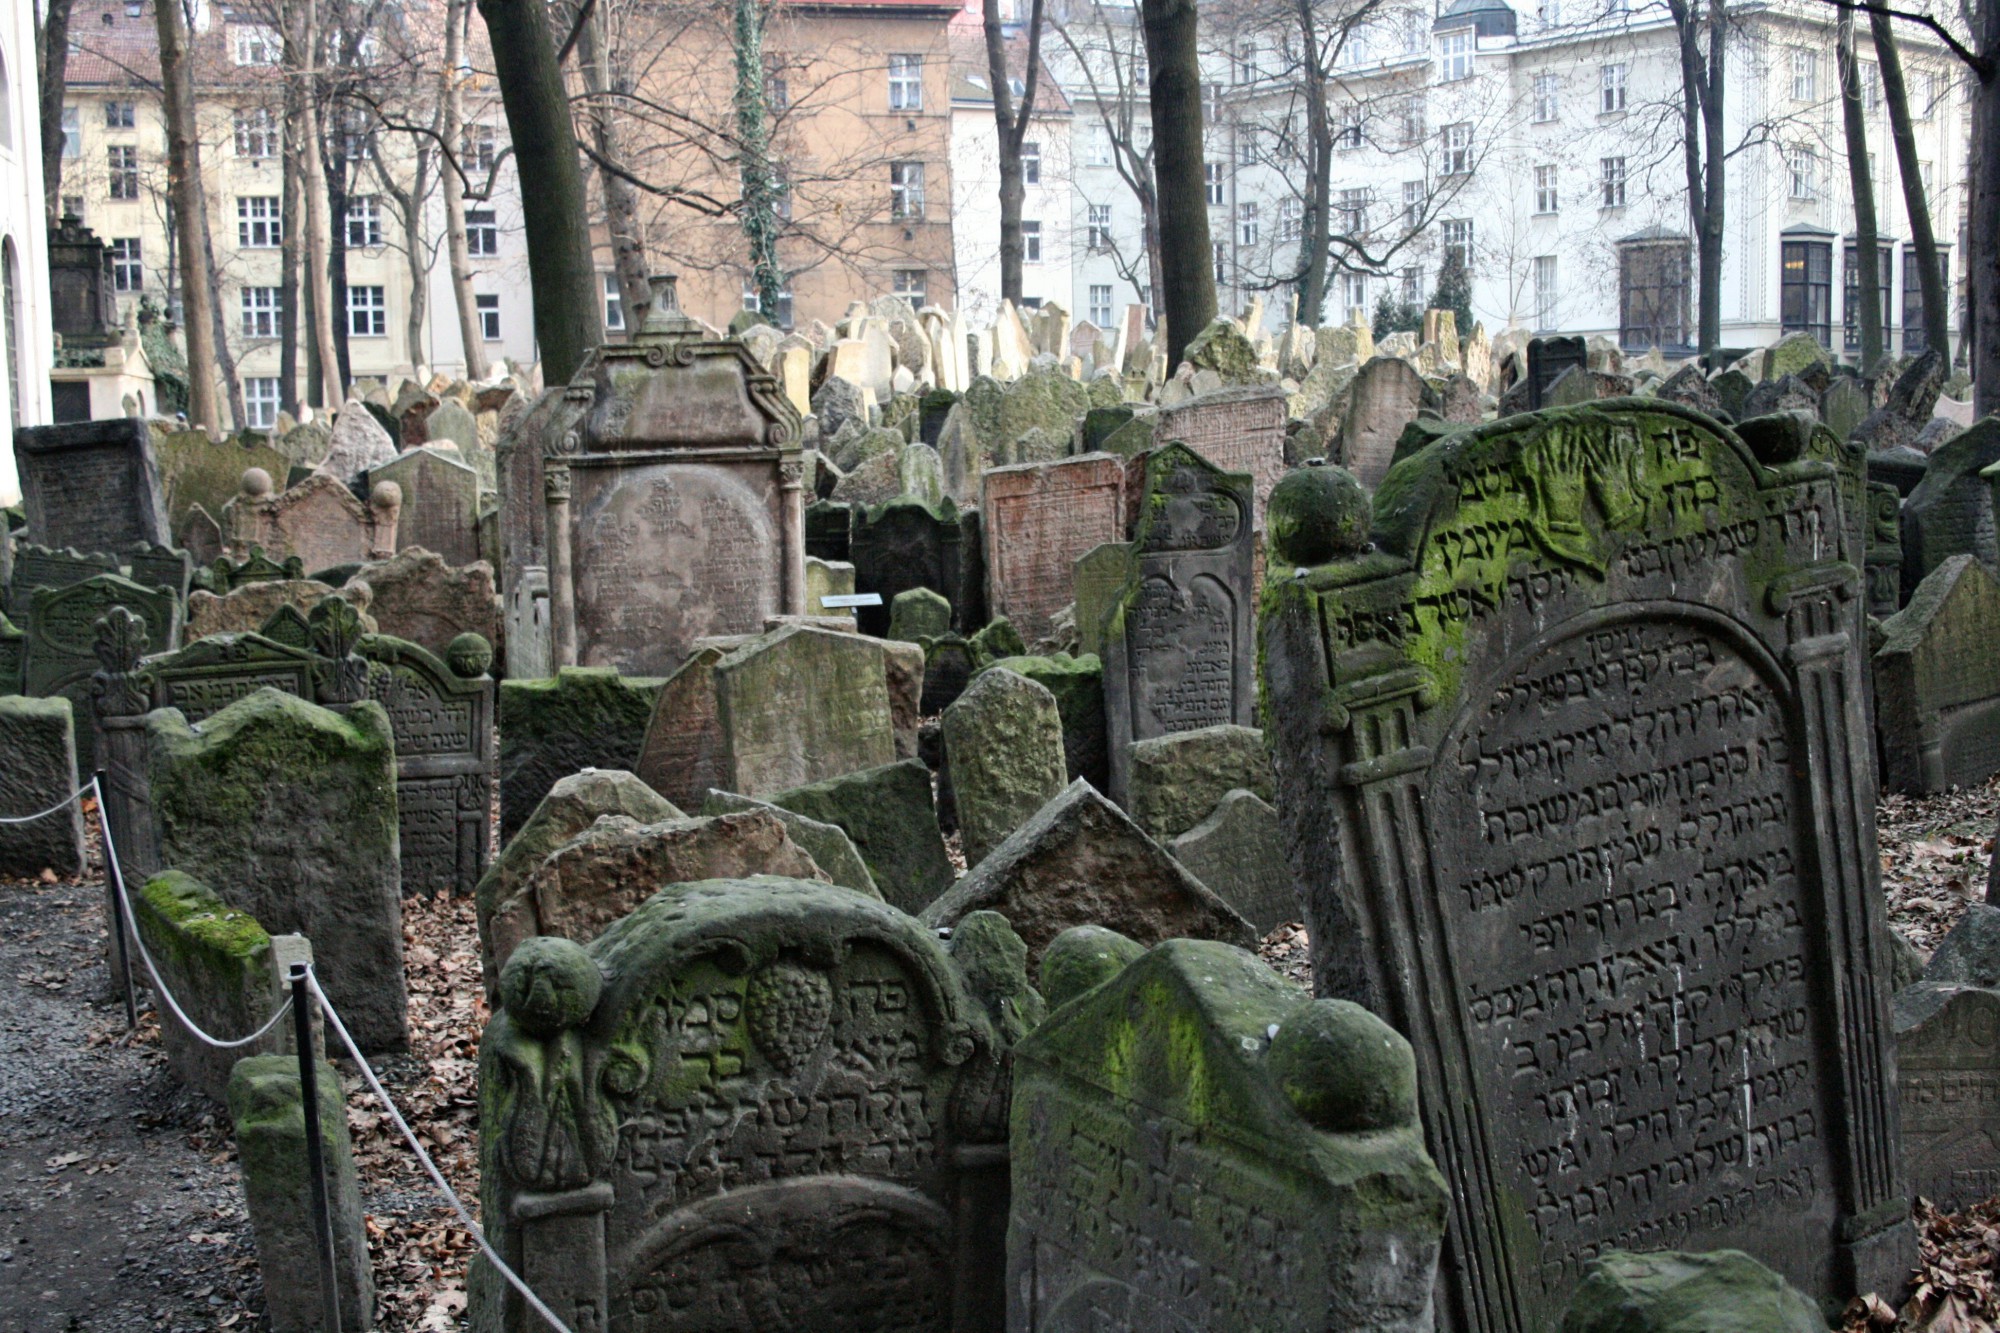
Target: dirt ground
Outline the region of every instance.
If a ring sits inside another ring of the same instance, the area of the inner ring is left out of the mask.
[[[94,871],[83,881],[0,881],[0,1333],[153,1333],[264,1329],[261,1286],[225,1115],[171,1082],[151,1015],[129,1036],[101,957],[105,934],[102,886]],[[476,1204],[476,1071],[478,1037],[486,1018],[469,902],[406,904],[406,965],[411,990],[412,1050],[378,1071],[456,1188]],[[349,1065],[345,1072],[378,1290],[378,1327],[394,1332],[455,1330],[464,1309],[464,1273],[473,1248]],[[2000,791],[2000,783],[1932,799],[1885,798],[1879,816],[1884,881],[1894,924],[1927,953],[1970,901],[1983,898]],[[1994,1273],[2000,1256],[2000,1200],[1954,1217],[1922,1216],[1925,1240],[1916,1298],[1902,1311],[1856,1303],[1849,1330],[1923,1329],[1928,1333],[1993,1333],[2000,1325]],[[1302,981],[1309,975],[1302,929],[1280,926],[1264,944],[1267,961]]]

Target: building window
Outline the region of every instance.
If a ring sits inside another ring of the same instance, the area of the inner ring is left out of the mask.
[[[1859,78],[1861,98],[1865,110],[1870,113],[1880,112],[1882,91],[1879,66],[1873,62],[1859,62]]]
[[[1349,309],[1366,309],[1369,303],[1367,299],[1368,280],[1366,274],[1356,273],[1344,273],[1341,278],[1342,297],[1344,306]]]
[[[1240,84],[1254,83],[1257,79],[1260,52],[1255,39],[1241,39],[1236,44],[1235,81]]]
[[[386,312],[385,289],[381,286],[350,286],[346,288],[349,325],[349,335],[353,337],[367,337],[386,336]]]
[[[1238,238],[1240,244],[1247,247],[1256,246],[1259,240],[1259,221],[1257,204],[1253,202],[1245,202],[1238,207]]]
[[[921,309],[926,303],[927,269],[899,269],[894,271],[892,278],[892,294],[904,299],[914,308]]]
[[[1621,156],[1601,158],[1601,182],[1602,208],[1622,208],[1626,202],[1627,159]]]
[[[1296,198],[1287,198],[1280,201],[1279,208],[1279,240],[1284,241],[1296,241],[1302,236],[1302,202]]]
[[[1652,347],[1685,347],[1688,340],[1688,291],[1691,269],[1689,244],[1679,238],[1620,246],[1620,346],[1636,349]]]
[[[1796,101],[1812,102],[1817,100],[1818,54],[1809,48],[1794,48],[1791,52],[1791,70],[1792,98]]]
[[[1622,63],[1605,64],[1601,70],[1600,112],[1606,114],[1621,112],[1626,110],[1628,65]]]
[[[1244,167],[1255,166],[1259,159],[1259,131],[1256,125],[1243,125],[1238,128],[1237,155],[1238,165]]]
[[[1810,144],[1793,144],[1786,152],[1790,182],[1789,197],[1796,201],[1810,201],[1818,198],[1818,154]]]
[[[136,146],[112,146],[107,149],[108,195],[113,200],[135,200],[139,198],[139,178]]]
[[[1227,284],[1228,248],[1224,242],[1213,242],[1212,247],[1212,253],[1215,281],[1219,284]]]
[[[1109,166],[1112,161],[1110,133],[1107,128],[1100,126],[1091,129],[1086,136],[1086,164],[1094,166]]]
[[[349,163],[361,163],[373,156],[375,149],[375,131],[367,110],[359,108],[350,108],[341,116],[339,149],[342,160]]]
[[[1101,329],[1109,328],[1113,320],[1112,296],[1113,288],[1108,284],[1092,284],[1088,290],[1088,319],[1095,325]]]
[[[468,254],[474,256],[490,257],[498,254],[498,232],[495,209],[469,209],[465,215],[466,234]]]
[[[1843,339],[1845,350],[1857,351],[1861,344],[1859,323],[1860,283],[1858,246],[1850,241],[1844,248]],[[1894,265],[1893,246],[1881,244],[1878,248],[1878,272],[1880,316],[1884,350],[1890,346],[1894,327],[1892,316],[1892,290]]]
[[[1344,234],[1350,237],[1364,237],[1368,231],[1368,212],[1371,199],[1371,190],[1364,187],[1341,190],[1336,206],[1336,216]]]
[[[1534,168],[1535,210],[1537,214],[1551,215],[1559,212],[1559,197],[1557,179],[1557,166],[1545,165]]]
[[[774,73],[767,76],[765,89],[768,110],[781,111],[788,109],[790,103],[787,77],[782,74]]]
[[[140,292],[143,288],[142,242],[139,237],[112,239],[109,244],[108,254],[114,292]]]
[[[1933,114],[1933,107],[1936,100],[1937,77],[1934,71],[1916,70],[1910,76],[1908,87],[1908,97],[1910,112],[1915,120],[1929,121]]]
[[[1425,133],[1425,104],[1421,94],[1411,94],[1400,99],[1397,110],[1401,131],[1402,144],[1406,147],[1417,147],[1422,143]]]
[[[253,159],[267,159],[276,156],[279,142],[279,132],[276,120],[270,108],[249,109],[234,112],[233,123],[236,156]]]
[[[1087,248],[1094,252],[1108,251],[1112,245],[1112,205],[1087,205]]]
[[[1533,85],[1533,118],[1535,123],[1551,123],[1558,120],[1560,79],[1556,74],[1540,74],[1535,77]]]
[[[603,323],[607,331],[624,331],[626,323],[621,289],[615,274],[601,274],[603,305]]]
[[[1424,181],[1405,181],[1402,187],[1404,227],[1410,231],[1416,231],[1422,226],[1427,206],[1427,193]]]
[[[465,125],[461,134],[460,163],[462,169],[468,171],[490,171],[494,165],[497,153],[497,140],[494,126],[477,122]]]
[[[891,110],[904,111],[920,110],[922,106],[922,56],[914,54],[891,54],[888,58],[888,76],[889,106]]]
[[[1535,256],[1533,273],[1534,289],[1535,326],[1538,331],[1547,331],[1556,327],[1557,278],[1557,257],[1552,255]]]
[[[1042,243],[1041,224],[1038,220],[1030,221],[1024,220],[1021,224],[1024,263],[1042,263]]]
[[[1468,123],[1459,123],[1443,127],[1443,174],[1447,176],[1469,174],[1472,168],[1472,126]]]
[[[1439,39],[1439,80],[1445,82],[1461,80],[1471,76],[1473,69],[1473,55],[1475,48],[1475,36],[1472,29],[1463,29],[1441,35]]]
[[[122,101],[107,101],[104,105],[104,123],[106,129],[133,129],[136,123],[135,103]]]
[[[1225,179],[1222,164],[1214,162],[1205,162],[1204,167],[1204,178],[1206,199],[1209,206],[1221,206],[1225,199]]]
[[[1405,268],[1400,272],[1400,300],[1406,303],[1416,303],[1425,299],[1425,272],[1422,267],[1413,265]]]
[[[1800,331],[1809,332],[1824,346],[1830,347],[1831,317],[1831,243],[1826,241],[1783,241],[1781,245],[1781,328],[1786,333]]]
[[[234,63],[239,66],[271,66],[279,63],[282,55],[282,41],[277,29],[268,26],[255,24],[239,24],[233,26],[234,50]]]
[[[80,120],[78,108],[74,106],[64,106],[61,113],[61,127],[63,138],[61,156],[65,159],[75,159],[81,156]]]
[[[475,294],[475,303],[482,339],[488,342],[496,342],[501,340],[500,297],[496,294]]]
[[[1446,220],[1441,223],[1442,242],[1447,263],[1454,259],[1469,273],[1471,269],[1473,234],[1473,222],[1468,219],[1456,220]]]
[[[280,198],[275,196],[238,197],[239,248],[275,248],[281,245],[282,237]]]
[[[279,336],[281,329],[281,289],[276,287],[243,287],[241,291],[241,331],[244,338],[270,338]]]
[[[895,162],[890,164],[891,216],[897,219],[921,219],[924,215],[924,165],[918,162]]]
[[[1348,107],[1342,110],[1342,118],[1333,130],[1333,147],[1337,150],[1348,151],[1359,149],[1363,143],[1363,137],[1358,108]]]
[[[371,195],[353,196],[348,200],[346,212],[346,246],[351,249],[364,249],[380,247],[384,242],[378,196]]]
[[[247,426],[259,429],[270,429],[275,425],[280,403],[280,390],[281,380],[277,377],[245,377],[243,381],[244,401]]]
[[[1927,348],[1927,329],[1918,264],[1918,253],[1915,248],[1906,246],[1903,253],[1903,350],[1906,355],[1916,356]],[[1938,258],[1942,289],[1948,297],[1951,290],[1948,255],[1940,251]]]
[[[1024,183],[1030,185],[1040,184],[1041,175],[1041,147],[1038,142],[1024,141],[1021,147],[1021,163]]]

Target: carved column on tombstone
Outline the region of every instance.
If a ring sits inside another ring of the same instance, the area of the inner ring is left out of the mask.
[[[779,469],[783,523],[783,569],[781,594],[784,613],[788,615],[804,615],[814,611],[808,605],[805,581],[803,462],[794,460],[781,463]]]
[[[606,1253],[606,1215],[615,1200],[612,1184],[600,1180],[579,1188],[556,1193],[523,1193],[514,1198],[513,1213],[520,1226],[522,1269],[520,1276],[537,1295],[575,1333],[601,1333],[607,1327],[608,1287]]]
[[[551,651],[550,674],[554,675],[561,667],[578,665],[570,517],[571,480],[569,464],[549,459],[544,466],[545,498],[547,509],[546,531],[549,563],[548,571],[551,620]]]
[[[383,560],[392,557],[396,552],[400,510],[403,498],[400,486],[395,482],[386,480],[375,484],[370,493],[369,505],[372,521],[369,557],[373,560]]]
[[[148,777],[146,716],[151,706],[150,683],[140,666],[150,641],[144,620],[125,607],[115,607],[96,624],[93,648],[101,666],[92,676],[92,706],[97,761],[105,777],[99,797],[125,883],[136,886],[161,868],[158,835],[152,817]],[[117,905],[107,876],[107,923],[113,928],[107,939],[116,940]],[[111,971],[114,988],[122,995],[123,976],[115,966]]]

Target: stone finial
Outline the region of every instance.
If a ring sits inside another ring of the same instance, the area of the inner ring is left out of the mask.
[[[274,482],[269,472],[260,467],[252,467],[245,470],[240,481],[240,491],[243,496],[252,500],[263,500],[268,498],[274,490]]]

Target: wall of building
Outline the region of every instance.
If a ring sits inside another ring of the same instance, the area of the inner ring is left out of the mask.
[[[34,6],[25,4],[9,5],[0,14],[0,271],[0,321],[0,358],[8,361],[0,378],[0,421],[12,426],[47,424],[51,419],[49,375],[53,357],[34,38]],[[0,506],[18,501],[19,489],[11,447],[0,450]]]

